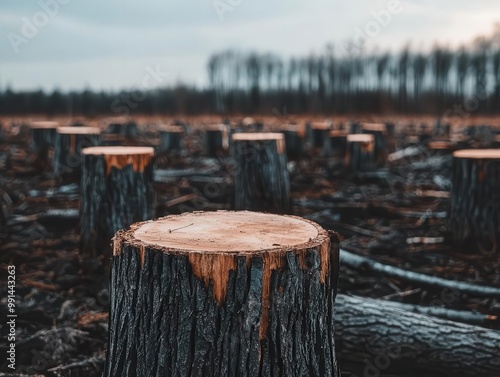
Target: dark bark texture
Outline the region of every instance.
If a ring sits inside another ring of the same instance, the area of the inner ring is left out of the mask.
[[[38,157],[36,161],[36,165],[42,169],[46,169],[50,165],[49,158],[49,154],[50,148],[53,148],[55,144],[56,134],[56,128],[31,128],[32,138],[32,145]]]
[[[105,159],[102,155],[85,154],[82,159],[83,167],[81,185],[81,198],[80,211],[81,223],[80,230],[81,250],[85,257],[94,258],[102,256],[106,258],[110,256],[110,246],[112,237],[118,230],[126,228],[135,222],[150,219],[154,216],[155,193],[153,183],[153,163],[146,165],[142,171],[134,171],[133,165],[127,165],[121,169],[114,167],[108,170]]]
[[[186,255],[168,253],[150,246],[136,245],[121,240],[120,254],[113,257],[111,275],[111,299],[109,339],[105,376],[176,376],[180,377],[211,376],[275,376],[339,376],[335,355],[333,313],[338,265],[338,241],[331,246],[329,269],[324,283],[320,282],[321,266],[319,251],[315,248],[306,250],[302,260],[293,252],[284,253],[282,267],[271,272],[269,302],[262,302],[263,278],[263,256],[234,256],[237,268],[229,270],[226,298],[219,304],[214,297],[212,283],[207,284],[194,275],[192,267]],[[268,305],[268,321],[264,338],[259,335],[262,324],[262,305]],[[115,239],[121,239],[120,232]]]
[[[160,131],[160,139],[159,152],[164,154],[179,153],[182,149],[183,132],[167,131]]]
[[[77,134],[57,133],[56,137],[54,153],[54,171],[57,178],[65,180],[80,180],[81,174],[82,157],[81,152],[83,148],[100,145],[101,143],[101,138],[100,134]]]
[[[373,145],[373,143],[357,142],[347,141],[346,162],[346,166],[350,167],[353,171],[357,171],[362,172],[374,170],[376,166],[376,157]]]
[[[337,135],[339,134],[334,135],[330,134],[327,139],[324,146],[323,155],[326,157],[330,157],[344,159],[346,154],[347,144],[347,135]]]
[[[226,155],[228,151],[229,141],[229,131],[221,129],[206,129],[203,134],[205,150],[205,154],[210,157],[216,157],[222,155]]]
[[[291,199],[289,173],[287,169],[287,160],[286,155],[275,140],[234,140],[232,151],[235,161],[235,174],[234,179],[235,193],[235,210],[245,210],[263,211],[277,213],[291,213]]]
[[[398,371],[407,374],[409,369],[421,375],[496,377],[500,375],[500,332],[469,325],[462,324],[391,308],[385,305],[379,300],[339,295],[335,308],[336,325],[337,353],[340,365],[345,360],[355,361],[366,365],[364,371],[365,375],[373,376],[388,372],[397,373]]]
[[[497,256],[500,249],[500,159],[460,158],[453,158],[451,200],[448,226],[452,239],[456,246],[467,251],[478,252]]]
[[[286,153],[288,160],[294,161],[298,161],[302,159],[304,148],[304,138],[299,131],[295,130],[283,130],[282,133],[284,134],[285,142]]]

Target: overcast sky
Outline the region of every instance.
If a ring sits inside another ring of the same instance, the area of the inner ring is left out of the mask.
[[[399,48],[409,42],[416,48],[429,48],[435,42],[457,45],[472,40],[475,36],[492,34],[494,23],[500,21],[500,0],[401,0],[399,8],[394,5],[389,23],[384,19],[377,21],[373,14],[389,8],[390,3],[398,0],[288,0],[284,1],[246,0],[84,0],[43,0],[37,1],[1,0],[0,5],[0,88],[10,85],[13,89],[103,89],[140,88],[149,68],[160,71],[159,85],[167,85],[181,81],[203,86],[207,82],[206,63],[211,53],[227,49],[269,51],[287,56],[322,52],[328,43],[332,43],[337,51],[343,51],[345,41],[360,38],[357,30],[367,30],[372,36],[364,36],[366,50]],[[53,4],[47,11],[40,4]]]

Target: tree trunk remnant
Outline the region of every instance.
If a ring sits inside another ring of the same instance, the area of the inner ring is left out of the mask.
[[[497,255],[500,250],[500,149],[471,149],[453,152],[452,185],[450,196],[451,200],[448,227],[453,241],[457,247],[474,252],[481,252],[492,256]]]
[[[243,209],[279,213],[291,213],[291,205],[290,182],[285,149],[284,135],[280,133],[238,133],[232,135],[233,143],[232,153],[235,160],[234,185],[235,209],[239,210]]]
[[[304,143],[305,131],[304,127],[297,125],[290,124],[281,127],[281,132],[284,136],[287,159],[291,161],[299,161],[302,159],[304,148]]]
[[[111,279],[109,337],[105,376],[215,376],[339,376],[335,357],[333,309],[338,271],[338,238],[334,232],[327,232],[315,223],[296,217],[241,211],[218,211],[185,213],[133,225],[130,230],[118,232],[114,239]]]
[[[184,133],[184,127],[180,126],[165,126],[160,129],[160,137],[159,152],[163,154],[168,154],[177,153],[181,152],[182,148],[182,144]]]
[[[500,359],[497,354],[500,347],[500,332],[474,326],[457,323],[393,308],[378,300],[342,295],[338,295],[338,300],[335,306],[335,314],[336,348],[340,366],[345,360],[365,364],[364,375],[373,376],[391,372],[407,372],[410,367],[418,375],[428,375],[451,376],[473,376],[496,377],[500,375]]]
[[[387,159],[387,144],[386,140],[387,130],[385,123],[362,123],[363,134],[369,134],[374,136],[374,151],[376,159],[377,165],[382,165],[386,163]]]
[[[330,157],[342,159],[345,159],[347,147],[347,133],[342,131],[337,130],[329,131],[328,138],[325,143],[323,155],[326,157]]]
[[[56,135],[56,130],[59,126],[59,122],[49,121],[39,121],[35,122],[31,122],[29,126],[31,130],[33,148],[37,154],[37,158],[36,163],[37,167],[43,170],[47,169],[50,165],[49,158],[49,153],[50,149],[54,147],[55,143]]]
[[[204,138],[205,154],[210,157],[216,157],[227,154],[229,149],[229,127],[224,124],[217,124],[213,125],[209,125],[205,126],[204,131]]]
[[[150,219],[154,216],[155,193],[153,185],[153,161],[154,149],[150,147],[105,147],[89,147],[82,151],[83,163],[80,212],[81,218],[81,229],[80,233],[82,254],[89,258],[105,258],[109,256],[111,239],[118,230],[125,228],[136,222]]]
[[[57,130],[54,155],[54,170],[56,177],[65,181],[75,179],[80,181],[81,175],[81,151],[85,148],[100,145],[101,141],[100,136],[100,129],[96,127],[59,127]]]
[[[328,138],[328,134],[332,129],[332,124],[328,122],[310,122],[311,136],[311,144],[314,149],[323,149],[325,142]]]
[[[376,165],[376,161],[374,136],[369,134],[351,134],[347,136],[347,140],[346,165],[355,171],[360,171],[360,172],[373,170]]]

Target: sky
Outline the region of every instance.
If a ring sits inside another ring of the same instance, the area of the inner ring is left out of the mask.
[[[322,53],[327,45],[332,45],[336,53],[346,53],[347,46],[363,46],[365,51],[398,50],[409,43],[414,49],[429,49],[436,43],[453,46],[469,42],[479,35],[490,35],[496,22],[500,22],[500,4],[498,0],[290,0],[285,1],[243,0],[36,0],[29,1],[1,0],[0,5],[0,90],[8,86],[16,90],[77,90],[86,88],[98,90],[139,89],[172,85],[183,82],[201,87],[207,84],[207,62],[211,54],[231,48],[241,51],[272,52],[286,57]]]

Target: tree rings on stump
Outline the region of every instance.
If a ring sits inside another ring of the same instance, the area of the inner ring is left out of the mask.
[[[135,222],[151,219],[154,213],[155,195],[153,184],[153,161],[154,149],[150,147],[121,147],[103,146],[83,149],[82,153],[83,161],[81,204],[80,206],[81,228],[80,232],[82,253],[87,257],[92,258],[109,255],[111,239],[118,230],[126,228]]]
[[[57,130],[54,155],[54,171],[57,178],[75,178],[80,180],[81,172],[81,151],[85,148],[99,145],[101,141],[100,136],[101,132],[98,127],[58,127]]]
[[[457,246],[465,250],[478,251],[488,254],[498,255],[500,248],[500,149],[473,149],[453,152],[452,187],[450,195],[451,203],[448,226],[454,242]]]
[[[374,136],[370,134],[351,134],[347,136],[346,165],[353,169],[355,171],[367,171],[372,170],[376,166],[375,145]]]
[[[296,217],[242,211],[238,212],[219,211],[187,213],[132,225],[130,230],[117,232],[114,241],[111,281],[111,302],[109,338],[105,376],[271,376],[338,376],[335,354],[333,309],[338,269],[338,238],[333,232],[329,233],[315,223]]]
[[[278,213],[291,213],[290,183],[286,157],[284,135],[280,133],[237,133],[232,135],[233,145],[232,151],[235,162],[234,183],[235,209],[240,209],[263,211]]]

